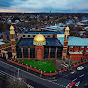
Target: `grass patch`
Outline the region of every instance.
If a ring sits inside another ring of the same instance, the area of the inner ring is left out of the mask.
[[[29,60],[25,60],[19,59],[19,62],[25,64],[29,65],[28,66],[32,65],[30,66],[35,67],[38,69],[42,69],[40,70],[45,71],[48,73],[51,71],[52,73],[56,71],[57,71],[59,70],[55,67],[54,66],[51,60],[45,61],[39,61]]]
[[[0,45],[0,47],[6,46],[12,44],[10,43],[5,43],[7,44]]]

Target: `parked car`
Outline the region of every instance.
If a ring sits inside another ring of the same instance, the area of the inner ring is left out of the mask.
[[[77,70],[83,70],[85,68],[82,66],[78,67],[77,66]]]
[[[74,82],[72,82],[68,84],[68,88],[73,88],[74,87],[76,83]]]

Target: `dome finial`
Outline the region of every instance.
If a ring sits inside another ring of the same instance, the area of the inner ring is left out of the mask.
[[[68,26],[67,26],[65,30],[70,30]]]
[[[10,29],[10,30],[14,30],[14,28],[11,24]]]

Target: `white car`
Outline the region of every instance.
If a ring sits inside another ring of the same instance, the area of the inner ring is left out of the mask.
[[[78,67],[77,66],[77,70],[83,70],[85,68],[82,66]]]

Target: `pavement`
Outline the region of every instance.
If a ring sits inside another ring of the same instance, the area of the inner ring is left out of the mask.
[[[73,88],[84,88],[84,83],[88,82],[88,63],[83,64],[80,66],[84,66],[84,69],[82,71],[78,71],[75,69],[77,69],[76,67],[72,68],[72,70],[67,71],[61,74],[59,74],[55,76],[48,76],[40,75],[40,74],[30,70],[27,71],[27,69],[14,64],[6,61],[6,60],[1,59],[0,62],[0,70],[5,71],[7,73],[16,77],[18,77],[18,67],[19,69],[19,76],[26,82],[31,85],[35,88],[66,88],[67,85],[73,81],[76,82],[76,87]]]

